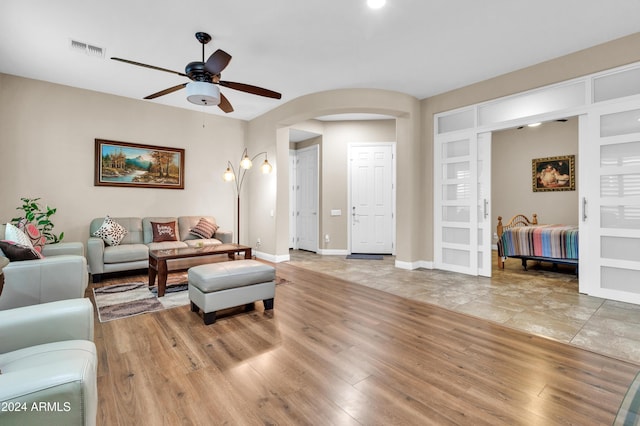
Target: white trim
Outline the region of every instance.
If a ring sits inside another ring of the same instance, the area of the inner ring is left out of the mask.
[[[256,258],[265,260],[273,263],[277,263],[290,261],[290,256],[289,254],[285,255],[278,255],[280,256],[270,254],[264,252],[254,251],[254,254]]]
[[[345,256],[350,254],[350,251],[345,249],[320,249],[319,251],[318,249],[318,254],[323,255],[328,255]]]
[[[410,270],[414,270],[419,268],[430,269],[434,269],[433,262],[424,260],[412,262],[407,262],[396,260],[394,266],[400,269]]]

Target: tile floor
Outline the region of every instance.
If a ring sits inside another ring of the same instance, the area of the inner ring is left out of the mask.
[[[395,257],[385,255],[383,260],[367,260],[347,259],[343,256],[322,256],[303,251],[291,250],[289,264],[324,273],[401,296],[422,301],[542,336],[624,360],[640,364],[640,306],[592,297],[578,293],[578,280],[572,267],[561,267],[558,272],[552,271],[549,263],[536,266],[534,262],[529,262],[529,271],[523,271],[519,259],[508,259],[504,270],[497,269],[495,251],[493,278],[475,277],[445,271],[421,269],[409,271],[394,267]]]

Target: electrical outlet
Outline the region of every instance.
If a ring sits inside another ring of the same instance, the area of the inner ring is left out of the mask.
[[[325,234],[325,239],[324,237],[325,243],[329,243],[330,242],[330,238],[329,234]]]
[[[256,247],[260,247],[261,245],[261,238],[257,238],[256,245]]]

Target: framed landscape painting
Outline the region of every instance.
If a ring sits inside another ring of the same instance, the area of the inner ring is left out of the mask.
[[[184,149],[164,147],[123,142],[95,139],[95,169],[94,186],[115,186],[149,188],[184,189]]]
[[[570,191],[575,190],[575,155],[562,156],[542,158],[532,160],[532,180],[533,192],[552,191]]]

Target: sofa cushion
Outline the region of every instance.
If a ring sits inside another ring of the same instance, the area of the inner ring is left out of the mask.
[[[17,243],[13,241],[7,240],[0,240],[0,248],[4,254],[10,261],[14,261],[33,260],[42,258],[42,255],[33,248],[33,247]]]
[[[217,224],[213,223],[208,220],[204,218],[200,218],[197,224],[190,229],[189,233],[197,238],[208,239],[212,237],[218,228]]]
[[[199,216],[182,216],[178,217],[178,221],[179,239],[182,241],[198,239],[199,237],[190,233],[190,230],[196,226],[201,219],[204,219],[218,227],[216,219],[212,216],[207,216],[201,215]]]
[[[104,256],[104,263],[107,264],[131,262],[143,260],[147,260],[149,248],[143,244],[122,244],[117,246],[111,246],[105,247]]]
[[[166,222],[155,222],[151,222],[151,227],[153,235],[153,242],[174,241],[178,241],[178,237],[176,227],[176,221]]]
[[[95,231],[92,235],[103,239],[105,243],[111,246],[117,246],[122,240],[128,232],[124,227],[114,220],[107,216],[106,216],[100,228]]]

